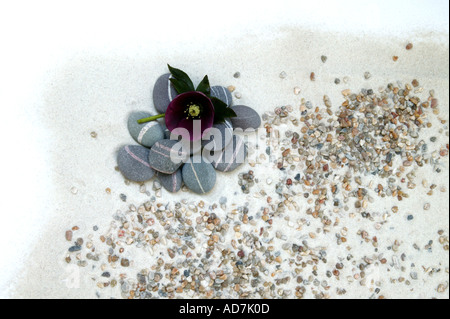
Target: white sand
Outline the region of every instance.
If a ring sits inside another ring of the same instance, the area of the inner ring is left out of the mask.
[[[448,18],[440,14],[449,10],[446,1],[436,1],[424,6],[423,2],[408,2],[410,13],[398,17],[392,16],[403,3],[392,5],[389,12],[385,11],[387,0],[378,7],[369,3],[367,8],[350,2],[327,6],[331,11],[318,12],[325,4],[296,4],[284,2],[272,11],[265,4],[258,7],[236,3],[226,8],[213,8],[234,18],[219,23],[212,17],[206,17],[208,42],[201,36],[199,20],[185,30],[189,35],[180,40],[174,28],[155,31],[162,8],[144,11],[132,6],[126,10],[115,8],[110,15],[100,17],[101,6],[86,12],[81,7],[68,17],[61,14],[61,8],[53,10],[53,17],[34,29],[37,18],[30,17],[27,27],[14,22],[15,32],[7,37],[12,47],[0,64],[5,73],[0,92],[7,112],[1,132],[6,144],[2,162],[7,188],[2,199],[3,223],[1,269],[1,296],[24,298],[95,298],[98,289],[90,278],[90,269],[79,269],[80,288],[68,289],[65,280],[74,269],[63,264],[68,245],[64,238],[64,231],[76,224],[87,235],[95,224],[105,232],[116,210],[125,210],[129,203],[139,204],[148,199],[135,184],[125,185],[122,176],[115,171],[115,152],[120,145],[132,142],[125,125],[128,111],[152,109],[151,90],[157,77],[166,71],[165,64],[169,63],[186,71],[197,81],[206,73],[213,84],[234,85],[242,95],[242,103],[256,108],[261,114],[282,105],[299,106],[299,97],[293,94],[293,87],[300,86],[301,96],[319,105],[324,94],[328,94],[335,105],[342,101],[340,91],[347,87],[355,91],[363,87],[378,87],[397,80],[407,82],[416,77],[426,89],[434,89],[441,103],[441,118],[448,120]],[[408,256],[407,269],[402,275],[408,278],[413,262],[420,278],[409,285],[390,283],[390,274],[383,274],[382,291],[386,297],[427,297],[448,298],[448,289],[443,295],[436,292],[437,285],[448,282],[448,255],[437,242],[437,229],[443,229],[448,236],[448,156],[441,174],[432,173],[426,167],[418,171],[418,185],[424,177],[440,186],[447,186],[447,192],[428,197],[420,185],[412,197],[400,204],[401,211],[379,234],[381,252],[396,239],[404,242],[400,250]],[[221,174],[214,190],[206,196],[197,196],[190,193],[169,194],[164,191],[162,201],[171,202],[186,198],[213,203],[226,193],[229,204],[250,201],[250,209],[258,209],[262,204],[253,198],[233,195],[237,184],[237,173]],[[347,245],[359,250],[354,255],[363,255],[374,250],[361,247],[356,232],[365,222],[343,217],[343,224],[352,232]],[[332,286],[347,288],[346,297],[370,297],[370,289],[343,282]],[[269,164],[254,170],[263,182],[269,175],[276,181],[278,177]],[[378,201],[373,205],[381,211],[388,210],[394,202]],[[448,143],[448,136],[432,131],[425,136],[439,135],[438,145]],[[424,274],[421,266],[439,268],[440,272],[430,276]],[[436,243],[432,253],[427,253],[423,248],[431,238]],[[334,85],[333,79],[350,77],[349,84]],[[84,25],[72,27],[79,22],[77,14],[87,15]],[[431,211],[421,212],[424,201],[432,202]],[[407,212],[416,212],[414,222],[406,222]],[[328,260],[336,260],[340,253],[328,251]],[[318,76],[315,82],[308,81],[311,70]],[[128,195],[127,204],[119,200],[119,193]],[[415,48],[407,52],[404,47],[410,40]],[[371,71],[371,80],[363,80],[364,71]],[[100,296],[118,295],[116,291],[108,290]],[[287,234],[293,239],[303,235],[293,231]],[[324,18],[320,24],[312,19],[315,14]],[[419,253],[411,247],[415,242],[423,249]],[[241,71],[241,79],[232,78],[235,71]],[[328,55],[328,61],[323,65],[320,55]],[[321,238],[320,246],[329,244],[327,238]],[[281,71],[288,73],[285,79],[278,78]],[[392,62],[392,55],[399,55],[399,62]],[[97,132],[98,138],[91,139],[90,131]],[[107,187],[112,189],[111,195],[104,192]],[[267,187],[261,182],[255,189]],[[239,170],[249,170],[248,163]],[[181,11],[174,16],[182,19]]]

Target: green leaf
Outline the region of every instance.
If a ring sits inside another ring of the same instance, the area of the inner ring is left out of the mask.
[[[203,93],[209,97],[210,95],[210,87],[209,80],[207,75],[205,75],[205,76],[201,82],[199,84],[196,89],[196,91],[199,91]]]
[[[234,110],[233,110],[229,107],[228,106],[225,110],[225,116],[228,118],[237,117],[237,115]]]
[[[183,84],[182,86],[184,89],[187,88],[189,89],[182,92],[179,92],[177,88],[175,86],[175,88],[179,94],[189,91],[195,91],[195,89],[192,81],[187,74],[183,71],[179,69],[171,67],[168,63],[168,68],[174,79]]]
[[[174,78],[170,78],[169,80],[170,80],[175,89],[178,93],[179,94],[186,92],[193,91],[187,84],[179,80]]]
[[[211,99],[213,103],[215,110],[214,122],[215,124],[224,122],[226,118],[235,117],[237,116],[235,112],[230,108],[228,107],[226,103],[215,97],[212,97]]]

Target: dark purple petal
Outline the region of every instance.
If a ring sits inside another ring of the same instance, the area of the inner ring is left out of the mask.
[[[189,138],[191,141],[200,140],[206,130],[212,127],[214,120],[214,107],[211,100],[204,94],[200,92],[194,91],[180,94],[173,99],[169,105],[165,114],[166,127],[172,132],[178,128],[183,128],[187,130],[189,134]],[[197,105],[201,105],[201,112],[198,119],[187,116],[186,111],[190,103],[193,103]],[[194,126],[199,124],[194,124],[194,121],[200,121],[200,129],[194,130]],[[185,138],[186,138],[185,134],[180,134]]]
[[[192,140],[191,138],[193,129],[193,125],[192,121],[184,118],[178,122],[176,126],[171,132],[178,136],[180,136],[184,139],[187,139]]]

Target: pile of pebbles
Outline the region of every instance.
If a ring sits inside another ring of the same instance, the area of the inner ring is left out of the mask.
[[[292,107],[277,108],[274,112],[264,114],[268,154],[272,151],[281,134],[277,128],[280,124],[290,122],[295,126],[303,125],[298,131],[287,130],[278,150],[281,156],[275,159],[276,167],[285,173],[284,183],[276,184],[278,194],[291,197],[300,192],[312,206],[307,209],[306,213],[322,220],[325,225],[329,224],[330,215],[326,213],[327,203],[331,202],[335,213],[341,209],[350,210],[349,203],[353,197],[354,207],[363,216],[371,216],[366,211],[370,202],[374,201],[373,194],[382,197],[392,197],[400,201],[409,196],[408,191],[415,188],[414,178],[417,167],[431,165],[436,173],[441,172],[440,159],[448,155],[448,144],[442,145],[439,151],[429,152],[428,145],[424,140],[419,138],[419,132],[432,126],[426,111],[430,108],[434,114],[439,114],[438,101],[431,90],[427,99],[422,100],[416,95],[423,92],[416,79],[410,84],[403,85],[390,83],[385,87],[380,87],[377,93],[371,89],[363,89],[357,93],[353,93],[348,89],[341,91],[345,101],[334,110],[328,96],[322,97],[325,108],[311,105],[312,103],[303,99],[299,108],[300,118],[291,115]],[[292,188],[292,194],[283,194],[283,190]],[[363,180],[370,180],[366,188],[363,184]]]
[[[246,173],[241,173],[238,175],[239,179],[238,184],[241,188],[241,189],[244,194],[248,194],[250,193],[250,189],[256,184],[254,183],[259,181],[256,179],[255,181],[255,176],[253,171],[251,170],[250,170]]]
[[[209,192],[214,186],[216,182],[216,170],[223,172],[232,172],[241,165],[247,156],[247,147],[241,137],[233,134],[233,130],[238,129],[245,131],[251,129],[256,130],[261,124],[261,119],[256,111],[246,105],[234,105],[231,93],[227,88],[220,86],[212,86],[211,91],[211,96],[223,100],[238,116],[217,124],[212,127],[219,130],[223,141],[216,141],[214,135],[206,133],[201,141],[185,143],[173,138],[162,121],[152,121],[147,123],[139,124],[137,120],[152,116],[150,112],[142,111],[132,112],[128,118],[128,129],[131,136],[140,145],[126,145],[120,148],[117,155],[118,168],[126,179],[137,182],[145,182],[157,175],[162,186],[170,192],[177,192],[183,184],[195,193],[203,194]],[[169,104],[177,94],[170,81],[170,74],[164,74],[156,81],[153,92],[153,100],[155,108],[161,113],[165,112]]]

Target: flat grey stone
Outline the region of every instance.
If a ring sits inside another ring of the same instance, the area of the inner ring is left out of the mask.
[[[164,139],[164,133],[163,129],[158,121],[153,121],[141,124],[137,124],[137,120],[148,117],[154,115],[147,112],[139,111],[136,112],[132,112],[129,116],[127,126],[130,134],[136,142],[146,147],[150,147],[154,145],[158,140]]]
[[[225,103],[230,107],[232,104],[232,96],[230,91],[226,88],[222,86],[213,86],[209,89],[211,89],[210,94],[211,97],[215,97],[219,99]]]
[[[178,141],[171,140],[167,139],[162,139],[153,145],[149,152],[148,159],[151,167],[157,171],[166,174],[172,174],[186,161],[188,156],[186,152],[182,152],[181,147]]]
[[[139,182],[143,182],[149,180],[153,177],[155,172],[150,166],[148,162],[149,149],[139,145],[128,145],[121,148],[118,153],[117,157],[117,161],[120,172],[122,173],[124,177],[132,181]]]
[[[198,154],[201,152],[202,146],[202,142],[201,140],[193,141],[188,141],[182,140],[179,142],[183,143],[184,146],[186,150],[189,150],[189,154],[192,155]]]
[[[232,141],[221,151],[215,152],[211,154],[207,157],[215,169],[224,172],[231,172],[244,163],[247,156],[247,147],[245,144],[243,139],[236,135],[234,135]]]
[[[156,81],[153,90],[153,102],[156,110],[160,113],[165,113],[169,104],[178,93],[177,93],[169,79],[171,76],[170,72],[160,76]]]
[[[175,173],[171,174],[165,174],[158,172],[157,175],[159,180],[161,184],[166,190],[170,192],[175,193],[179,191],[182,185],[182,174],[181,169],[178,169]]]
[[[211,151],[216,151],[221,150],[227,146],[231,142],[233,134],[233,127],[230,120],[228,119],[223,123],[214,124],[212,128],[208,132],[203,135],[202,140],[202,145],[206,150]]]
[[[184,151],[189,152],[190,156],[195,154],[200,153],[200,152],[202,148],[202,140],[192,141],[185,139],[183,139],[181,135],[177,135],[171,132],[167,129],[166,128],[167,132],[165,132],[166,139],[175,140],[173,141],[178,141],[182,144],[183,150]]]
[[[160,124],[164,133],[164,139],[170,139],[170,135],[171,133],[167,128],[165,123],[165,119],[163,118],[159,119],[158,120],[158,121]]]
[[[234,129],[238,128],[243,130],[252,129],[256,130],[260,127],[261,123],[261,118],[257,112],[253,109],[247,106],[241,105],[238,105],[230,107],[236,112],[237,117],[230,118]]]
[[[207,193],[214,187],[216,180],[216,173],[214,169],[210,163],[200,156],[192,156],[185,164],[182,169],[182,176],[184,184],[191,190],[196,193],[201,194]]]

